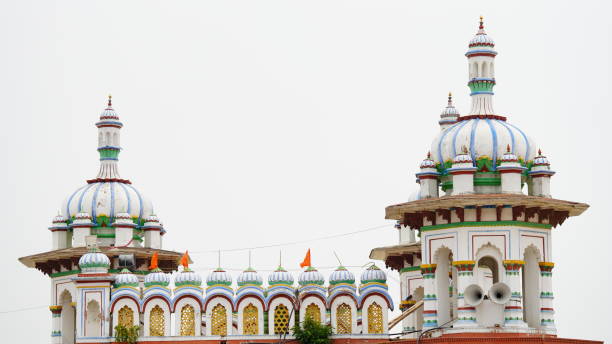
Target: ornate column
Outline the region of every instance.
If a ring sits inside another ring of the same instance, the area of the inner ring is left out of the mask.
[[[434,328],[438,326],[437,319],[437,300],[435,280],[435,273],[437,265],[435,264],[423,264],[421,267],[421,273],[423,277],[424,287],[423,326],[423,330]]]
[[[505,270],[505,280],[511,291],[511,298],[505,306],[504,317],[504,327],[519,327],[523,328],[528,326],[523,320],[522,293],[522,280],[520,272],[525,263],[523,260],[504,260],[503,263]]]
[[[52,322],[51,343],[56,343],[58,344],[62,342],[61,325],[61,319],[62,305],[54,305],[49,307],[52,314]]]
[[[550,262],[541,262],[539,263],[541,278],[541,291],[540,295],[541,303],[540,314],[541,324],[541,328],[549,334],[556,334],[556,328],[554,322],[554,316],[552,282],[552,270],[554,267],[554,263]]]
[[[464,294],[466,287],[474,283],[473,272],[475,261],[471,260],[465,260],[463,261],[454,261],[453,265],[457,270],[457,321],[454,326],[461,327],[477,327],[478,325],[476,321],[476,311],[475,307],[465,303]]]

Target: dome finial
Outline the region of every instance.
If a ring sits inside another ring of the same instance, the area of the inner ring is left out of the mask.
[[[110,93],[108,96],[108,107],[111,107],[112,105],[112,96]]]
[[[542,154],[541,148],[539,148],[538,151],[538,155],[541,156]]]
[[[427,159],[431,159],[431,151],[428,151],[427,155]]]
[[[467,146],[463,145],[462,148],[463,155],[464,154],[468,154],[468,150]]]
[[[452,104],[452,94],[449,90],[448,97],[448,105],[451,106]]]
[[[479,29],[481,30],[485,29],[484,28],[483,16],[481,14],[480,18],[480,22]]]
[[[511,151],[511,149],[510,144],[507,144],[507,153],[510,153]]]

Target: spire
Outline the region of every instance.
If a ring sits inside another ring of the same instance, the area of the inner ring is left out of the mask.
[[[494,63],[494,59],[497,53],[494,49],[494,41],[488,36],[484,30],[484,22],[481,15],[478,31],[469,43],[469,48],[467,53],[465,54],[468,59],[469,73],[469,80],[468,85],[471,91],[472,105],[469,115],[496,115],[493,106],[493,89],[495,85]]]
[[[453,104],[452,97],[452,92],[448,92],[447,105],[443,110],[440,116],[439,124],[442,130],[444,130],[452,125],[456,123],[459,117],[459,113]]]
[[[480,19],[479,31],[480,30],[484,30],[484,26],[483,17],[481,14]]]
[[[98,150],[100,157],[100,168],[96,179],[88,180],[88,183],[113,181],[129,183],[129,181],[121,179],[118,169],[118,157],[121,149],[120,144],[120,130],[123,125],[120,121],[118,116],[112,106],[112,96],[108,94],[108,99],[107,106],[101,114],[99,120],[96,124],[98,131]]]

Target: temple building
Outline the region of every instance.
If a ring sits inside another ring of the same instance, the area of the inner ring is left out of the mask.
[[[556,199],[551,196],[551,179],[555,174],[548,159],[529,135],[493,109],[495,78],[495,42],[486,32],[481,18],[479,29],[468,45],[467,56],[471,107],[468,114],[462,117],[454,105],[450,94],[438,121],[440,128],[416,174],[417,188],[406,203],[386,207],[386,218],[397,221],[399,245],[372,249],[370,258],[384,261],[387,267],[400,272],[401,295],[400,306],[404,338],[433,337],[432,342],[508,342],[545,341],[576,343],[581,341],[556,338],[553,284],[552,231],[570,217],[580,215],[588,208],[587,204]]]
[[[326,276],[309,264],[297,277],[278,264],[266,265],[276,269],[265,277],[250,265],[235,277],[220,266],[203,276],[191,269],[189,255],[163,249],[163,237],[168,233],[146,195],[118,173],[122,123],[110,99],[96,123],[100,163],[98,175],[68,195],[50,226],[51,250],[18,259],[28,267],[38,269],[50,278],[50,342],[58,344],[89,343],[113,343],[118,330],[138,327],[138,343],[266,343],[292,341],[291,328],[309,318],[333,328],[332,343],[384,343],[394,339],[407,342],[533,342],[580,343],[589,341],[557,339],[556,334],[553,286],[552,231],[570,217],[582,214],[589,205],[552,198],[550,182],[555,172],[535,141],[493,108],[493,90],[496,83],[494,42],[485,32],[482,18],[478,31],[469,44],[467,53],[471,110],[463,117],[454,106],[451,94],[439,120],[440,130],[415,174],[418,186],[408,202],[386,207],[386,219],[395,220],[400,241],[397,245],[372,249],[370,257],[399,272],[401,295],[395,296],[402,315],[391,319],[395,301],[388,291],[386,271],[371,263],[357,276],[342,265]]]

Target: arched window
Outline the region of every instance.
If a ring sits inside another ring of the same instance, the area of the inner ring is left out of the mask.
[[[181,319],[180,336],[195,336],[195,315],[194,308],[190,305],[185,305],[181,310]]]
[[[321,322],[321,317],[320,308],[315,304],[313,303],[309,305],[306,308],[305,316],[310,318],[314,320],[319,323]]]
[[[284,334],[288,333],[289,327],[289,312],[287,307],[283,304],[279,304],[274,311],[274,334]]]
[[[156,305],[150,312],[149,325],[149,336],[165,336],[165,321],[164,312],[160,306]]]
[[[72,297],[70,293],[65,289],[60,296],[60,304],[62,305],[61,320],[61,332],[63,343],[74,343],[75,323],[75,308],[72,304]]]
[[[219,304],[214,307],[212,311],[211,332],[212,335],[225,336],[227,335],[227,312],[225,307]]]
[[[86,326],[85,337],[98,337],[102,335],[101,326],[101,313],[100,306],[98,302],[92,299],[87,305],[86,312],[87,310],[86,317]]]
[[[488,63],[484,62],[482,65],[482,69],[483,69],[482,73],[483,73],[482,77],[487,78],[489,77],[488,70]]]
[[[367,317],[368,315],[368,334],[382,334],[384,330],[383,325],[383,318],[382,307],[375,302],[368,307]]]
[[[125,327],[134,326],[134,313],[132,309],[128,306],[126,305],[121,308],[118,313],[118,325],[123,326]]]
[[[244,308],[243,313],[243,335],[258,335],[258,309],[252,304],[250,304]]]
[[[337,307],[336,316],[336,334],[352,334],[352,316],[351,307],[344,303]]]
[[[110,132],[106,132],[105,137],[106,141],[105,142],[105,146],[109,146],[112,145],[111,141],[111,137]]]

